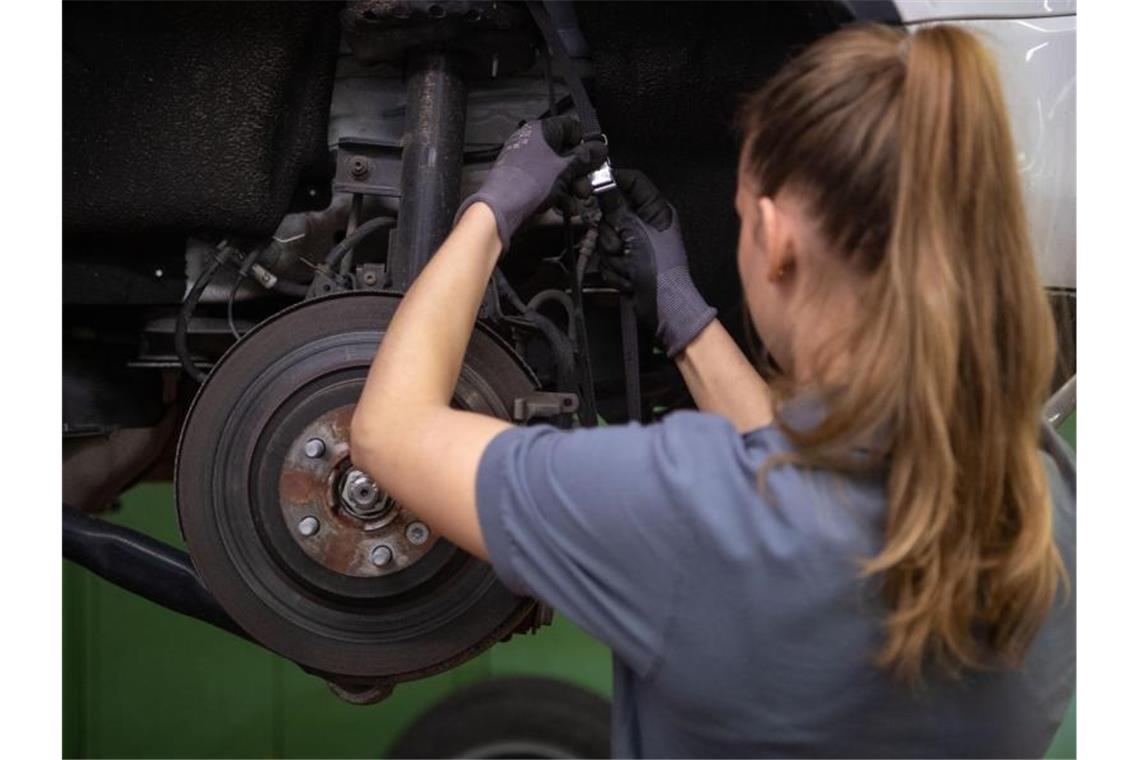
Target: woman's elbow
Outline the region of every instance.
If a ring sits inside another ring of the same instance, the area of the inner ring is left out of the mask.
[[[383,445],[382,433],[383,426],[377,423],[376,416],[364,410],[358,405],[351,419],[349,437],[350,456],[354,465],[371,474],[376,469],[375,464],[381,455],[380,451]]]

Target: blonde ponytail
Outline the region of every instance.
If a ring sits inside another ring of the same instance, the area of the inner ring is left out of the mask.
[[[803,464],[831,467],[855,466],[848,454],[874,431],[888,431],[886,537],[881,553],[865,562],[868,575],[881,576],[887,614],[880,663],[913,682],[931,662],[950,672],[1017,662],[1050,610],[1064,569],[1053,541],[1049,493],[1039,453],[1039,421],[1054,363],[1054,327],[1032,256],[1006,112],[994,62],[975,36],[946,24],[920,29],[914,36],[883,27],[856,27],[836,33],[809,48],[750,100],[743,112],[747,167],[766,196],[790,185],[807,193],[833,245],[864,273],[869,308],[851,332],[854,356],[846,384],[827,390],[829,416],[814,430],[786,429]]]

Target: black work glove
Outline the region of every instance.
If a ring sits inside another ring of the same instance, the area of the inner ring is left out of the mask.
[[[556,196],[568,192],[575,181],[600,166],[606,157],[606,145],[600,141],[582,142],[581,125],[573,116],[559,116],[525,124],[513,133],[504,144],[491,170],[479,191],[464,200],[455,216],[456,221],[470,205],[481,200],[493,210],[504,251],[509,247],[511,237],[528,217],[550,206]]]
[[[716,316],[716,310],[707,303],[697,290],[690,276],[677,213],[643,173],[632,170],[614,170],[614,177],[620,193],[611,192],[602,196],[603,220],[599,233],[601,248],[609,255],[603,258],[607,279],[633,291],[635,309],[639,320],[655,333],[670,359],[684,349]]]

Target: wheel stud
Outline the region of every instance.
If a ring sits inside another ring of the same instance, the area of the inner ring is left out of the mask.
[[[378,545],[373,548],[370,555],[371,560],[374,565],[378,567],[382,567],[390,563],[393,558],[393,552],[387,545]]]
[[[410,543],[417,546],[424,544],[429,538],[430,532],[427,526],[423,522],[416,521],[409,524],[406,529],[405,534]]]
[[[322,457],[325,452],[326,447],[324,441],[319,438],[312,438],[305,443],[304,448],[304,452],[307,457],[314,459]]]
[[[315,517],[311,516],[307,516],[298,522],[297,528],[301,535],[305,537],[310,537],[316,534],[320,527],[320,521]]]

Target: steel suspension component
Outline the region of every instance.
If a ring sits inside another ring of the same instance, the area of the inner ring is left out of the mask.
[[[314,299],[280,313],[252,330],[217,365],[195,399],[180,440],[176,472],[177,505],[184,537],[202,580],[219,604],[251,637],[310,671],[348,685],[388,684],[420,677],[458,665],[515,630],[535,609],[535,601],[514,596],[498,580],[490,566],[458,549],[385,493],[350,461],[348,424],[374,353],[399,300],[396,295],[362,291]],[[536,382],[512,351],[490,332],[475,330],[452,403],[458,407],[509,419],[517,399],[532,395]]]
[[[459,203],[459,184],[462,171],[467,91],[457,54],[452,52],[422,51],[412,55],[409,61],[408,104],[405,120],[401,178],[401,204],[396,236],[398,255],[392,262],[392,284],[397,290],[405,291],[446,237]]]
[[[450,669],[515,631],[548,622],[549,610],[507,591],[490,566],[458,549],[384,492],[352,462],[348,437],[351,417],[369,367],[399,298],[382,287],[406,291],[451,229],[462,175],[468,79],[499,76],[524,66],[533,58],[532,34],[523,9],[492,2],[440,2],[361,0],[348,4],[343,16],[348,43],[359,63],[402,63],[407,89],[403,136],[398,145],[341,142],[334,188],[354,195],[348,233],[318,267],[306,301],[273,316],[242,337],[217,364],[195,398],[180,439],[176,470],[176,494],[182,531],[201,580],[224,610],[250,637],[331,682],[340,697],[363,703],[383,698],[394,684]],[[459,408],[521,420],[550,413],[529,370],[505,343],[488,330],[475,330],[452,402]],[[394,225],[385,267],[360,270],[359,283],[350,275],[353,249],[363,238]],[[364,195],[400,197],[397,216],[359,220],[356,215]],[[377,169],[390,163],[395,154],[401,165],[399,188]],[[575,399],[559,399],[555,413],[572,413]]]

